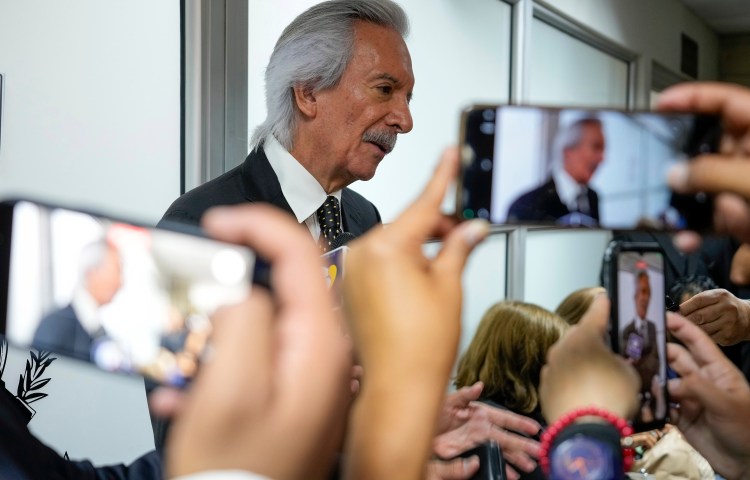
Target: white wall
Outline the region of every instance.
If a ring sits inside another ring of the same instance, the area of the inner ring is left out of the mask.
[[[179,193],[180,50],[179,5],[178,0],[69,0],[62,2],[51,0],[20,1],[0,0],[0,73],[4,74],[5,85],[0,152],[0,197],[19,195],[93,208],[154,223]]]
[[[0,197],[26,196],[88,208],[154,223],[179,193],[180,132],[179,7],[178,0],[106,0],[26,1],[0,0],[0,72],[5,76],[0,141]],[[48,369],[53,379],[43,390],[51,395],[31,405],[38,410],[29,428],[60,453],[67,451],[73,459],[89,458],[97,463],[128,462],[154,446],[142,380],[110,375],[61,358]],[[10,355],[4,377],[8,388],[14,391],[28,351]]]
[[[540,230],[528,232],[525,256],[526,271],[524,289],[524,301],[536,304],[553,311],[565,297],[576,289],[600,285],[599,277],[602,258],[607,244],[611,237],[611,232],[603,230]]]
[[[49,382],[36,392],[48,394],[47,398],[42,398],[28,405],[36,411],[29,424],[29,429],[44,443],[62,455],[66,452],[72,460],[90,460],[96,465],[128,463],[154,448],[154,443],[143,380],[134,376],[116,375],[102,371],[84,362],[52,354],[56,358],[38,379],[51,378]],[[20,375],[24,373],[26,361],[30,359],[29,349],[18,349],[11,345],[2,377],[6,389],[15,395]]]
[[[506,282],[506,262],[507,234],[499,232],[495,232],[478,245],[468,260],[462,276],[463,297],[462,314],[462,329],[456,362],[468,347],[483,315],[488,308],[505,298]],[[425,245],[425,253],[429,256],[435,255],[441,247],[441,243],[436,242]]]

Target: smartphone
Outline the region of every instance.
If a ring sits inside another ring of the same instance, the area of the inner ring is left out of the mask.
[[[151,228],[97,214],[24,200],[0,202],[0,332],[12,346],[27,347],[88,362],[106,370],[139,374],[158,383],[180,386],[189,383],[206,350],[212,328],[210,317],[219,307],[239,302],[249,294],[256,262],[254,253],[247,248],[206,238],[197,229],[190,233]]]
[[[657,243],[639,243],[613,242],[605,253],[605,287],[609,293],[612,303],[609,328],[610,343],[613,350],[622,356],[635,368],[641,381],[638,412],[634,421],[634,429],[638,432],[663,427],[668,420],[669,397],[667,387],[666,330],[665,255]]]
[[[460,454],[456,458],[467,458],[475,455],[479,457],[480,465],[479,469],[469,480],[506,480],[505,467],[500,446],[494,440],[490,440]]]
[[[456,213],[461,219],[484,218],[495,224],[553,225],[623,229],[674,230],[688,228],[710,232],[712,209],[711,197],[704,194],[675,196],[666,183],[666,171],[675,163],[699,154],[717,151],[722,131],[719,116],[674,113],[636,112],[600,109],[555,108],[502,105],[474,105],[461,112],[460,142],[462,165],[456,193]]]

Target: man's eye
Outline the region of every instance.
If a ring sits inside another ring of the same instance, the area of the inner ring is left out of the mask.
[[[388,95],[392,93],[393,89],[393,87],[389,85],[385,85],[377,87],[380,91],[382,93],[386,95]]]

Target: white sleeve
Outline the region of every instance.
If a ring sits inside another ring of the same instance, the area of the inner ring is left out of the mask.
[[[186,475],[172,478],[171,480],[270,480],[268,477],[243,470],[216,470],[214,471],[207,471],[194,474]]]

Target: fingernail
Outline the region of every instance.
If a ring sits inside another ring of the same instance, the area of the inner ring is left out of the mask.
[[[667,177],[667,183],[676,193],[687,193],[689,190],[689,167],[687,163],[683,161],[674,165],[668,170]]]
[[[663,92],[659,94],[657,103],[659,106],[670,103],[674,100],[680,97],[680,92],[676,90],[672,89],[668,89]]]
[[[483,219],[475,219],[467,222],[462,232],[464,239],[469,246],[474,246],[483,240],[489,234],[490,228],[490,223]]]
[[[667,385],[668,383],[668,388],[670,392],[670,393],[680,388],[681,382],[681,378],[677,377],[678,378],[673,378],[668,380]]]

